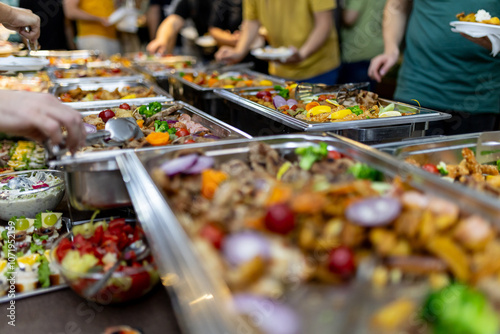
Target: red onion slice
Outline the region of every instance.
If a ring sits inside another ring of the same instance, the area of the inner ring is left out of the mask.
[[[211,168],[214,164],[214,159],[211,157],[204,156],[200,156],[194,164],[188,170],[184,171],[183,172],[183,173],[188,174],[198,174],[202,172],[203,170]]]
[[[199,158],[198,154],[189,154],[191,155],[186,155],[166,162],[161,165],[161,169],[170,177],[185,171],[191,168],[196,163]]]
[[[237,266],[247,262],[258,256],[262,257],[264,259],[270,259],[270,244],[266,237],[257,232],[251,231],[244,231],[230,235],[223,240],[222,252],[226,260],[233,266]]]
[[[97,131],[97,130],[96,126],[89,124],[84,122],[84,127],[86,131],[86,133],[90,134],[91,133],[96,133]]]
[[[279,302],[260,296],[248,294],[237,294],[233,296],[233,305],[237,313],[247,315],[252,325],[258,328],[263,334],[296,334],[301,333],[301,324],[299,315],[291,308]]]
[[[366,227],[371,227],[387,225],[396,219],[400,215],[402,208],[400,201],[394,198],[388,197],[378,197],[376,198],[370,198],[359,201],[352,204],[346,209],[346,216],[348,220],[355,224]]]
[[[283,106],[287,104],[287,103],[286,99],[281,96],[277,95],[278,96],[273,97],[273,105],[278,109]]]
[[[290,107],[291,107],[298,104],[298,102],[294,99],[288,99],[286,102],[286,104]]]

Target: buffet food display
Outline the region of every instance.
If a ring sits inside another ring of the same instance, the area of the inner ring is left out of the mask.
[[[16,298],[36,296],[66,287],[93,304],[130,302],[147,294],[161,281],[173,297],[176,314],[186,333],[235,333],[242,329],[249,333],[273,334],[326,333],[414,333],[416,324],[410,321],[415,313],[424,325],[419,333],[444,333],[491,334],[499,332],[498,307],[500,236],[496,225],[500,220],[500,161],[486,161],[480,154],[478,135],[423,139],[429,122],[450,118],[448,114],[390,100],[350,84],[308,94],[301,90],[302,85],[240,67],[199,66],[195,57],[132,54],[104,59],[92,51],[33,51],[32,56],[49,58],[47,73],[28,77],[0,76],[0,89],[48,92],[80,112],[88,135],[86,145],[73,154],[63,146],[8,138],[0,140],[0,258],[0,303],[9,302],[10,277],[16,276]],[[99,212],[76,222],[69,219],[72,211],[121,209],[128,214],[96,219]],[[481,13],[456,16],[462,21],[496,24],[495,19]],[[395,142],[371,148],[358,142],[376,143],[388,141]],[[437,313],[433,305],[443,302],[445,311]],[[265,58],[278,58],[280,52],[268,52]],[[459,296],[460,301],[448,303],[449,295]],[[296,134],[316,130],[317,135]],[[67,198],[69,215],[63,206]]]

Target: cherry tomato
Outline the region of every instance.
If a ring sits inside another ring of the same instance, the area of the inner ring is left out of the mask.
[[[99,116],[103,121],[105,123],[110,119],[116,116],[115,115],[115,114],[110,108],[99,113]]]
[[[119,108],[122,109],[129,110],[131,109],[130,105],[126,104],[128,103],[124,103],[120,105]]]
[[[206,224],[200,231],[200,236],[208,241],[217,249],[221,249],[221,246],[225,235],[221,228],[213,224]]]
[[[422,169],[428,172],[436,174],[440,174],[439,170],[437,169],[436,165],[430,164],[424,164],[422,167]]]
[[[335,160],[340,159],[342,158],[342,154],[340,152],[333,150],[328,152],[328,158],[331,159]]]
[[[184,142],[185,144],[196,143],[195,140],[191,139],[189,139]]]
[[[290,109],[295,111],[298,107],[296,106],[298,105],[292,105],[294,106],[290,107]]]
[[[61,79],[59,78],[63,78],[63,75],[61,71],[55,71],[54,73],[55,77]]]
[[[325,101],[327,98],[327,96],[325,95],[321,95],[318,97],[318,101]]]
[[[339,246],[331,251],[328,258],[328,265],[329,271],[333,273],[341,276],[344,278],[348,278],[354,274],[355,270],[354,259],[354,255],[351,249],[347,247],[343,246]]]
[[[112,67],[111,72],[117,74],[115,73],[120,73],[121,71],[121,69],[119,68],[113,68]]]
[[[263,101],[268,102],[272,102],[272,97],[270,96],[264,96],[262,99]]]
[[[265,224],[268,229],[273,232],[280,234],[286,234],[293,230],[295,226],[295,219],[294,214],[287,204],[276,204],[269,207],[265,217]]]
[[[284,111],[289,109],[291,108],[287,105],[283,105],[285,106],[282,106],[278,108],[280,111]]]
[[[271,97],[272,100],[272,96],[270,92],[265,90],[261,90],[263,91],[259,91],[256,95],[256,97],[260,99],[264,99],[264,97]]]
[[[186,129],[182,128],[180,129],[174,134],[178,137],[183,137],[188,135],[191,133]]]

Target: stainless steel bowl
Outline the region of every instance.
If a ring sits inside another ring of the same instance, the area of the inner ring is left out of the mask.
[[[109,151],[108,156],[91,160],[89,159],[78,163],[63,165],[62,168],[65,173],[66,184],[68,197],[71,206],[78,210],[112,209],[131,205],[131,201],[126,188],[120,171],[116,163],[115,159],[109,157]]]

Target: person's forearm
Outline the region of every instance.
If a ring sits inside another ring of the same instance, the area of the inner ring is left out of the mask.
[[[256,20],[244,20],[242,23],[241,36],[235,48],[238,53],[242,55],[246,55],[249,51],[251,46],[258,34],[260,26],[260,22]]]
[[[318,50],[323,45],[330,35],[332,31],[333,23],[333,15],[332,11],[324,11],[326,12],[314,13],[315,23],[314,27],[305,43],[300,47],[299,52],[301,59],[306,59]]]
[[[161,41],[166,41],[166,53],[172,53],[175,47],[177,39],[178,34],[184,25],[185,21],[180,15],[172,14],[167,17],[160,25],[158,29],[156,39],[163,40]]]
[[[234,39],[232,34],[228,31],[226,31],[216,27],[210,27],[209,30],[210,35],[215,39],[218,45],[223,45],[232,46],[234,47],[237,43],[238,42]]]
[[[411,5],[409,0],[388,0],[384,9],[383,26],[384,50],[385,54],[399,54],[399,47],[403,39],[405,33],[405,29],[410,11],[411,11]]]
[[[12,19],[12,8],[6,4],[0,3],[0,23],[9,23]]]
[[[161,11],[161,7],[158,5],[151,5],[148,9],[146,13],[146,19],[149,32],[150,39],[152,40],[155,38],[157,29],[159,28],[160,23]]]
[[[78,20],[89,21],[100,22],[102,18],[99,17],[91,14],[81,9],[77,6],[73,4],[68,4],[65,0],[64,5],[64,13],[67,18],[71,20]]]

